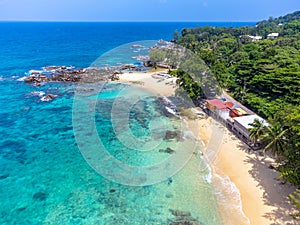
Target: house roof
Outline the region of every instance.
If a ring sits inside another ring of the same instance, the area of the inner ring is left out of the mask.
[[[257,115],[245,115],[247,116],[238,117],[234,118],[235,122],[237,122],[245,128],[247,129],[253,127],[249,125],[249,124],[253,123],[255,119],[258,119],[259,121],[263,121],[263,124],[266,126],[269,124],[263,119]]]
[[[249,38],[257,40],[261,40],[262,38],[262,36],[255,36],[247,35]]]
[[[237,111],[244,115],[248,114],[246,111],[241,108],[236,108]]]
[[[262,36],[254,36],[253,38],[257,40],[261,40],[262,38]]]
[[[213,106],[220,110],[221,109],[227,109],[227,107],[221,100],[217,99],[212,99],[214,100],[207,100],[207,104],[208,103]]]
[[[225,102],[224,104],[229,108],[231,109],[234,105],[234,103],[230,102]]]
[[[279,35],[279,33],[271,33],[266,36],[270,37],[278,37]]]
[[[236,109],[232,109],[231,112],[235,114],[237,116],[243,116],[243,114]]]

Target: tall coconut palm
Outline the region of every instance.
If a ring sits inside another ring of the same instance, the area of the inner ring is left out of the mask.
[[[269,151],[275,156],[283,156],[285,152],[285,146],[287,142],[286,134],[288,130],[289,129],[283,129],[285,128],[281,125],[279,124],[275,124],[271,126],[265,126],[265,130],[262,138],[263,140],[264,145],[265,143],[264,151]]]
[[[248,130],[250,133],[249,137],[254,140],[254,145],[256,145],[258,140],[263,136],[265,129],[264,121],[262,120],[260,121],[259,119],[255,119],[253,123],[249,124],[249,125],[253,127],[249,128],[248,129]]]

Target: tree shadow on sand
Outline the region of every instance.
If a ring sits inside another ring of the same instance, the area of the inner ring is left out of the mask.
[[[289,215],[293,213],[291,204],[288,198],[288,194],[292,192],[297,188],[289,184],[284,184],[279,180],[279,176],[278,172],[273,169],[268,168],[272,162],[268,157],[262,157],[260,152],[255,152],[251,151],[252,154],[255,154],[255,157],[249,157],[244,161],[252,165],[252,169],[248,171],[251,176],[259,183],[257,186],[263,190],[263,200],[265,204],[271,206],[276,207],[270,212],[265,214],[264,217],[272,221],[271,225],[294,225],[299,224],[299,220],[295,220]],[[241,144],[240,148],[245,150],[245,146]]]

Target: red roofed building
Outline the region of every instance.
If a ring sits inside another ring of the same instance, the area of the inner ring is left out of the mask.
[[[212,100],[207,100],[206,103],[206,107],[213,112],[217,109],[220,110],[226,110],[228,108],[225,103],[218,99],[214,99]]]

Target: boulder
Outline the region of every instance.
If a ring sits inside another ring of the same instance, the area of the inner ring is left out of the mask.
[[[58,96],[56,96],[52,94],[49,94],[41,98],[42,101],[50,101],[56,98]]]
[[[56,97],[52,94],[47,94],[49,95],[45,96],[51,99],[54,99]]]

